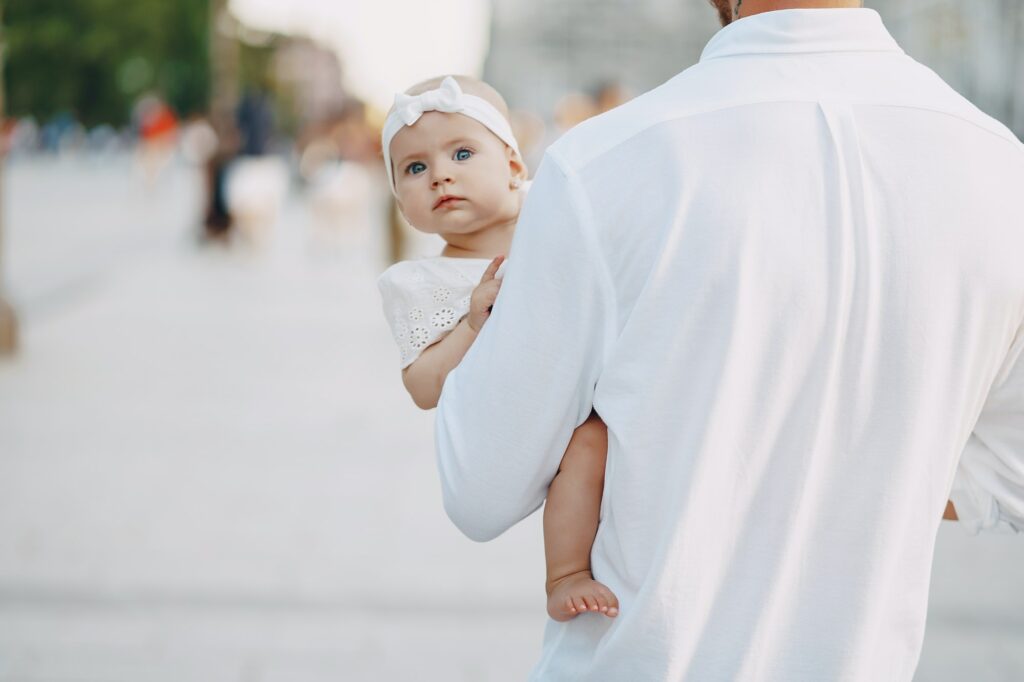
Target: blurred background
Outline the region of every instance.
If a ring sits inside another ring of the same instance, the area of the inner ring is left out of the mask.
[[[0,681],[309,682],[348,680],[522,681],[537,658],[545,619],[540,521],[538,514],[486,546],[468,542],[444,519],[434,463],[431,414],[418,411],[402,389],[394,346],[381,313],[374,277],[396,259],[437,253],[438,243],[415,235],[395,214],[379,159],[378,131],[393,93],[427,76],[455,72],[481,75],[503,92],[513,107],[516,131],[534,168],[545,146],[577,122],[640,94],[694,63],[718,23],[704,0],[197,0],[5,0],[0,6]],[[945,523],[939,535],[928,629],[918,681],[1024,680],[1024,539],[1004,536],[973,538]],[[868,0],[908,52],[1020,135],[1024,128],[1024,11],[1019,0]]]

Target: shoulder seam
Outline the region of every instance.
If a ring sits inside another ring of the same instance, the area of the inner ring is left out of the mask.
[[[1005,134],[994,127],[987,126],[954,112],[930,107],[918,106],[906,104],[884,103],[873,104],[875,106],[893,108],[899,108],[930,112],[934,114],[949,117],[970,125],[980,130],[996,137],[1018,148],[1018,151],[1024,151],[1024,146],[1018,138],[1007,128],[1006,132],[1010,134]],[[1001,125],[1005,125],[1000,122],[996,121]]]

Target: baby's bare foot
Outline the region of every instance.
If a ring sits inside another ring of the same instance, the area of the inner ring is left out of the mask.
[[[567,621],[584,612],[598,612],[610,617],[618,616],[618,599],[607,587],[593,579],[590,571],[581,571],[556,580],[549,584],[547,609],[551,618],[560,622]]]

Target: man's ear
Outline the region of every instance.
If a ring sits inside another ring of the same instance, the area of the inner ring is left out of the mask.
[[[510,147],[506,146],[506,151],[509,161],[510,179],[517,179],[521,181],[527,180],[528,176],[528,170],[525,163],[517,152]]]

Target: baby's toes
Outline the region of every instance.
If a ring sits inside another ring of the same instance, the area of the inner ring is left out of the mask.
[[[617,597],[607,588],[602,585],[599,593],[606,604],[607,604],[608,608],[606,612],[608,616],[613,616],[617,615],[619,608],[619,603]]]
[[[607,612],[609,606],[608,601],[605,594],[600,591],[596,591],[593,596],[593,600],[597,603],[598,610],[603,613]]]
[[[576,596],[571,599],[576,609],[577,613],[584,613],[588,611],[588,607],[582,596]]]
[[[599,587],[598,592],[605,603],[610,607],[618,607],[619,605],[618,600],[614,593],[609,589],[603,585]]]

